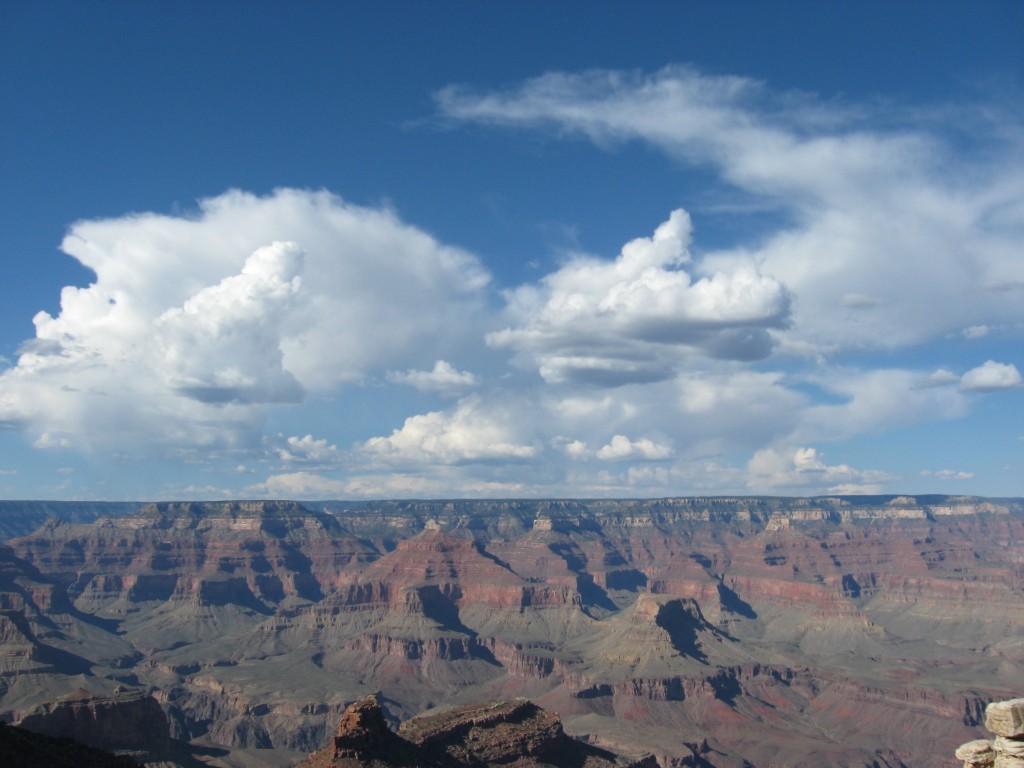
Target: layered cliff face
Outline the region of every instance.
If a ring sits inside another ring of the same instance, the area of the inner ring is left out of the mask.
[[[51,521],[31,536],[18,540],[17,552],[63,583],[81,611],[113,618],[139,610],[139,605],[169,602],[202,606],[231,606],[269,613],[279,604],[291,601],[315,601],[334,588],[340,572],[348,566],[373,560],[379,554],[372,545],[352,537],[330,516],[309,511],[291,502],[227,502],[213,503],[149,504],[134,514],[103,518],[89,525]]]
[[[1022,502],[940,497],[675,499],[638,501],[376,502],[317,511],[284,501],[152,505],[88,524],[52,521],[0,554],[0,713],[17,717],[80,686],[108,695],[120,684],[154,692],[168,719],[171,736],[242,749],[280,750],[280,765],[325,743],[348,702],[376,691],[392,715],[404,721],[431,707],[524,696],[559,714],[566,730],[609,748],[655,752],[663,765],[932,765],[978,732],[983,705],[1024,688],[1024,511]]]
[[[167,718],[156,699],[139,691],[118,691],[109,695],[96,695],[85,689],[79,689],[57,701],[37,707],[19,720],[19,727],[44,735],[66,737],[92,747],[138,753],[164,754],[171,749],[171,738]]]
[[[97,659],[114,666],[133,663],[138,658],[135,649],[107,627],[94,625],[91,617],[76,610],[61,584],[16,555],[11,548],[0,545],[0,719],[10,719],[12,713],[33,706],[70,690],[69,680],[78,675],[88,674]]]

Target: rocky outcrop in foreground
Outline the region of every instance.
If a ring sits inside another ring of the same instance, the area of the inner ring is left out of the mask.
[[[985,712],[985,728],[997,736],[994,740],[979,739],[963,744],[956,751],[955,756],[962,761],[965,768],[1024,768],[1024,697],[1011,700],[991,703],[987,706]]]
[[[45,736],[17,727],[9,726],[0,720],[0,767],[36,766],[50,768],[137,768],[137,764],[130,757],[114,755],[105,751],[84,745],[70,738]]]
[[[21,719],[18,726],[41,734],[58,737],[69,737],[89,746],[109,750],[145,752],[162,752],[168,749],[171,743],[167,719],[158,702],[151,696],[139,691],[126,691],[107,696],[95,694],[80,688],[57,702],[41,706]]]
[[[413,768],[483,768],[490,766],[573,768],[658,768],[653,756],[625,758],[572,739],[564,733],[558,716],[542,709],[524,698],[459,708],[442,714],[415,718],[403,724],[397,734],[390,730],[377,697],[372,695],[351,704],[343,715],[332,745],[316,753],[298,768]]]

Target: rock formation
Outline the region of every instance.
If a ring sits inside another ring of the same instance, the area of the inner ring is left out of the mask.
[[[965,768],[1024,768],[1024,697],[1010,700],[990,703],[985,710],[985,728],[996,735],[994,740],[985,739],[973,740],[960,746],[954,755],[963,762]]]
[[[54,520],[0,548],[0,717],[15,721],[81,687],[108,698],[122,685],[155,697],[167,718],[171,737],[233,751],[258,750],[260,765],[282,768],[327,743],[347,703],[377,691],[397,721],[443,706],[525,697],[559,716],[565,731],[608,749],[654,752],[663,765],[935,766],[963,742],[980,736],[985,705],[1024,689],[1024,502],[960,497],[840,497],[797,499],[752,498],[324,503],[313,509],[289,502],[230,502],[145,505],[87,522]]]
[[[658,768],[652,756],[626,758],[569,738],[564,732],[559,718],[524,699],[518,699],[464,707],[440,714],[418,717],[403,724],[397,735],[389,729],[377,697],[372,695],[351,704],[344,712],[332,745],[314,755],[298,768],[355,768],[362,765],[371,768],[483,768],[491,766],[570,768]]]
[[[137,763],[129,757],[90,747],[65,737],[50,737],[6,724],[0,720],[0,766],[11,768],[137,768]]]
[[[24,716],[18,723],[19,727],[43,735],[71,738],[85,745],[106,750],[158,755],[166,753],[172,746],[167,718],[159,704],[153,697],[139,691],[120,691],[111,695],[95,695],[84,689],[78,689],[54,703],[41,706]]]

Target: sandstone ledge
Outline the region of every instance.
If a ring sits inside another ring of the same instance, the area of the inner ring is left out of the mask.
[[[994,740],[975,740],[962,745],[955,751],[955,757],[963,762],[964,768],[1024,768],[1024,698],[1017,698],[1010,700],[990,703],[985,709],[985,727],[996,735]]]

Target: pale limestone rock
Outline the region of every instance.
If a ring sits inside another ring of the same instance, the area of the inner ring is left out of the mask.
[[[992,763],[993,768],[1024,768],[1024,758],[1016,757],[1008,755],[997,755],[993,764]]]
[[[955,752],[955,757],[963,761],[964,768],[986,768],[993,765],[995,758],[992,742],[983,739],[979,739],[961,745]]]
[[[1019,698],[1006,701],[989,703],[985,711],[985,728],[998,736],[1014,738],[1024,736],[1024,698]]]
[[[1024,759],[1024,740],[1007,738],[1002,736],[997,736],[993,746],[997,755],[1004,756],[1009,756]]]

